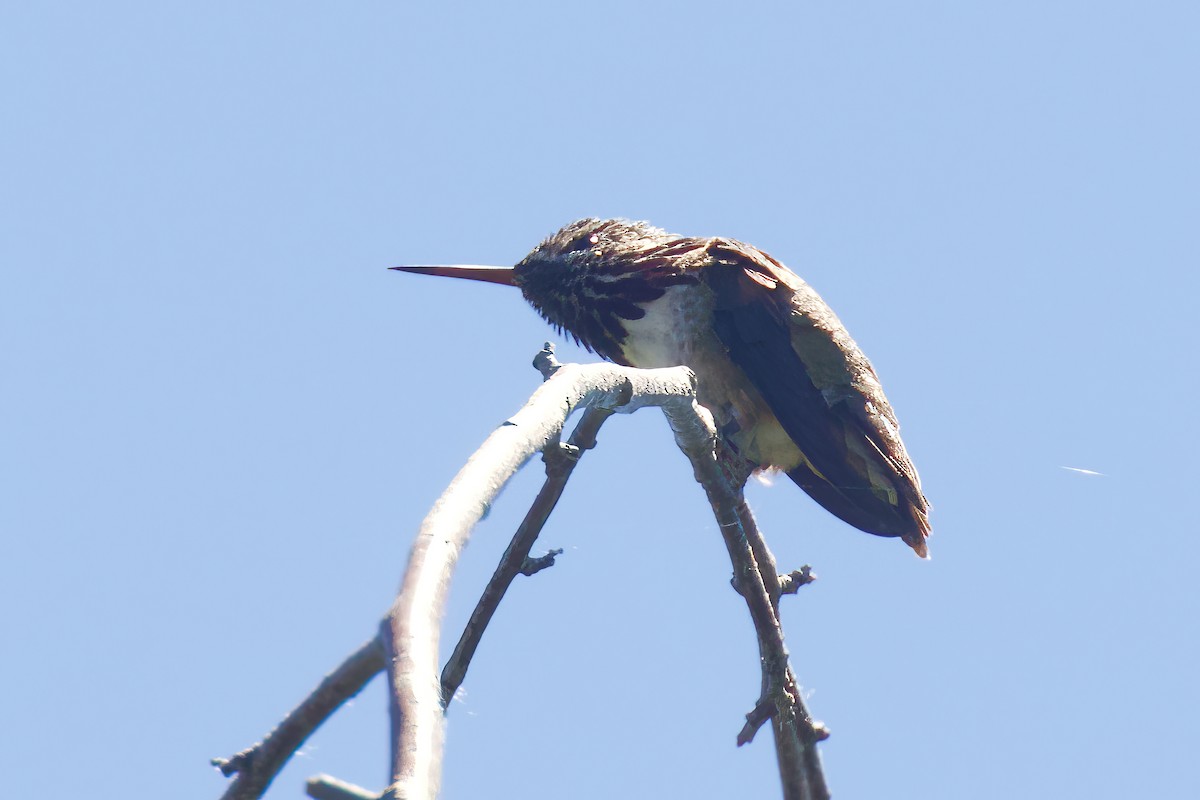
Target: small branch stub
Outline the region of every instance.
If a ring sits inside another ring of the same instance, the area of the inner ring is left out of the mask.
[[[780,594],[796,594],[801,587],[817,581],[817,576],[812,570],[811,565],[806,565],[785,575],[779,575]]]
[[[549,551],[541,557],[529,557],[525,558],[519,571],[521,575],[532,576],[541,571],[554,566],[556,557],[564,552],[560,547]]]
[[[379,794],[328,775],[321,774],[310,778],[306,782],[306,794],[314,800],[378,800]]]
[[[563,366],[556,357],[553,343],[549,342],[544,342],[542,349],[534,356],[533,365],[542,375],[544,380],[548,380]]]

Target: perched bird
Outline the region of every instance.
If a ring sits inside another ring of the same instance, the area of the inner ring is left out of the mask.
[[[544,240],[514,267],[450,265],[394,267],[404,271],[486,281],[519,287],[527,301],[551,324],[606,360],[642,369],[686,365],[698,375],[698,401],[712,412],[723,440],[757,468],[782,470],[824,508],[854,527],[875,535],[902,538],[920,557],[927,557],[928,507],[915,469],[900,438],[897,420],[871,365],[829,306],[801,278],[763,251],[734,239],[679,237],[640,221],[586,219],[573,222]]]

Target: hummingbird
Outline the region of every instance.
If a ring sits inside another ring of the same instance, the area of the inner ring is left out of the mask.
[[[929,506],[921,490],[920,479],[900,437],[897,419],[873,367],[830,307],[801,278],[763,250],[731,238],[677,236],[642,221],[588,218],[570,223],[541,242],[515,266],[437,265],[393,267],[402,271],[490,282],[519,288],[527,302],[557,330],[606,360],[640,369],[687,365],[697,375],[697,401],[712,413],[722,441],[755,470],[782,471],[821,506],[854,528],[883,537],[898,537],[923,558],[928,558]]]

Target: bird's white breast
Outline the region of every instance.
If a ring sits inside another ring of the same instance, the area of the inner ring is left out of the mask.
[[[704,341],[705,334],[711,335],[712,307],[711,298],[706,291],[686,286],[669,287],[661,298],[641,306],[646,312],[644,317],[638,320],[622,320],[628,335],[622,346],[623,355],[634,366],[648,369],[686,364],[696,369],[692,360]]]
[[[713,297],[706,288],[685,285],[668,288],[664,296],[641,307],[647,312],[640,320],[622,320],[628,335],[621,346],[624,358],[637,368],[654,368],[687,365],[697,374],[699,402],[713,413],[720,429],[731,424],[738,431],[730,436],[743,455],[761,465],[791,469],[801,461],[800,451],[783,430],[775,416],[743,371],[732,362],[713,329]]]

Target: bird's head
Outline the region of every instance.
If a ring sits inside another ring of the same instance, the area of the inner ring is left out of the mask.
[[[621,319],[640,319],[646,312],[637,304],[654,301],[666,290],[661,280],[649,280],[651,273],[643,268],[644,257],[674,238],[660,229],[643,222],[587,218],[572,222],[547,238],[513,267],[466,265],[434,265],[393,267],[397,270],[496,283],[520,288],[527,301],[557,329],[568,332],[582,345],[608,359],[620,360],[620,344],[627,335]]]

